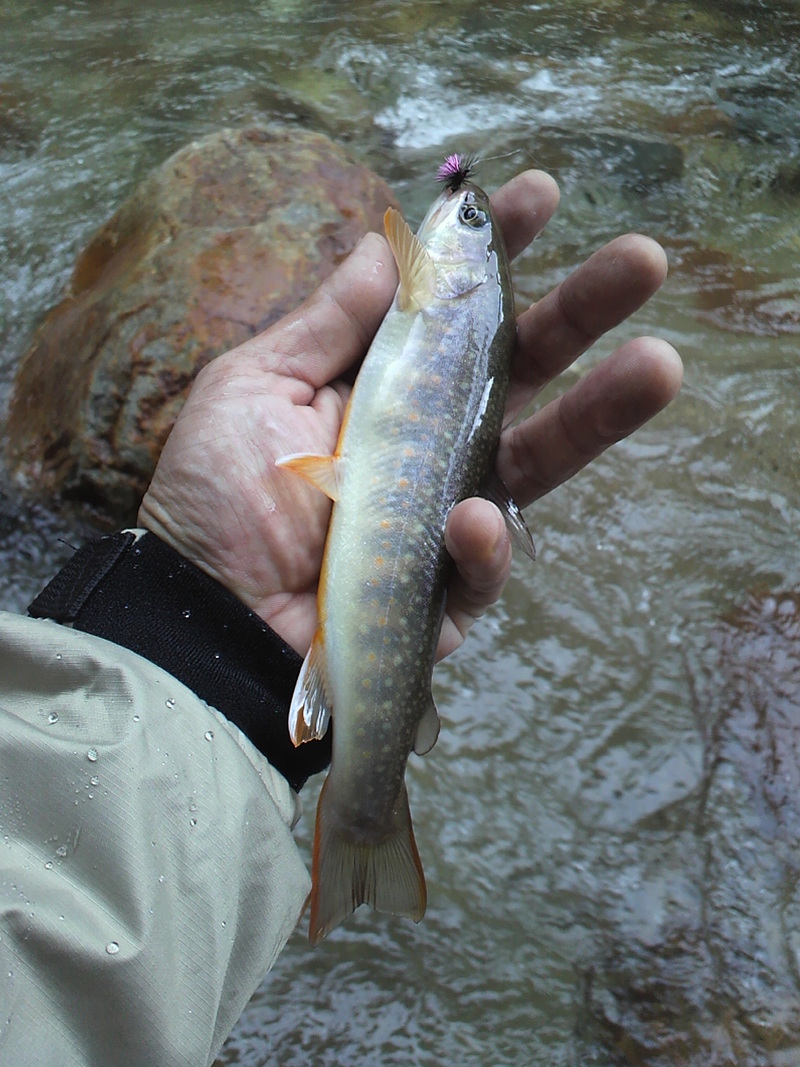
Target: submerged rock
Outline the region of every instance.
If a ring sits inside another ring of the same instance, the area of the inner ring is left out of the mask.
[[[77,259],[66,297],[48,314],[21,363],[14,386],[8,423],[9,455],[14,472],[39,491],[85,500],[120,520],[131,518],[147,485],[165,439],[197,372],[217,355],[261,331],[297,305],[344,259],[365,232],[381,228],[384,209],[396,201],[383,181],[321,134],[284,128],[224,130],[183,148],[149,176],[95,236]]]
[[[653,895],[652,914],[660,916],[659,929],[648,939],[620,931],[600,948],[597,962],[583,972],[581,1034],[588,1048],[582,1065],[669,1067],[795,1067],[800,1061],[800,806],[800,593],[755,596],[713,631],[708,656],[692,672],[697,718],[705,749],[703,785],[675,816],[675,840],[664,844],[664,853],[680,853],[682,888],[673,873],[668,891]]]
[[[617,181],[623,189],[643,195],[648,194],[665,183],[682,178],[684,167],[684,154],[679,145],[666,140],[654,140],[620,134],[610,130],[598,130],[591,133],[568,130],[546,125],[538,131],[537,152],[550,169],[569,167],[581,172],[592,173]]]
[[[40,132],[32,118],[34,109],[31,94],[11,82],[0,82],[0,160],[12,159],[31,154],[38,144]]]

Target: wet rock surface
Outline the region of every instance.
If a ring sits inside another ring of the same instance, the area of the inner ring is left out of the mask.
[[[698,722],[704,741],[704,771],[700,790],[669,817],[676,835],[664,848],[664,870],[643,879],[643,908],[658,919],[651,935],[621,935],[600,947],[599,962],[583,971],[581,1036],[590,1050],[581,1064],[719,1067],[792,1067],[800,1062],[800,897],[797,889],[800,872],[800,592],[755,596],[712,633],[710,654],[701,667],[692,669]],[[671,851],[683,849],[682,885],[670,875]]]
[[[396,201],[384,182],[319,133],[281,128],[249,128],[215,133],[180,150],[145,180],[78,256],[66,296],[47,316],[22,361],[14,385],[8,427],[11,463],[16,473],[39,492],[87,501],[121,521],[132,516],[150,477],[164,441],[197,372],[216,355],[257,334],[301,302],[348,253],[366,231],[381,228],[383,211]]]

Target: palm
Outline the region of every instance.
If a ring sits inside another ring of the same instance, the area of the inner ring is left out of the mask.
[[[275,465],[275,459],[292,452],[333,452],[350,388],[341,377],[358,365],[388,307],[396,285],[396,274],[385,241],[370,234],[350,257],[301,308],[258,337],[212,362],[199,376],[169,438],[140,511],[140,522],[228,587],[302,654],[308,649],[316,625],[316,591],[330,507],[326,496]],[[560,398],[502,435],[498,457],[499,472],[521,507],[550,490],[661,409],[679,388],[681,369],[677,354],[663,342],[644,338],[626,344]],[[508,415],[514,417],[545,383],[571,363],[594,339],[629,315],[659,287],[667,270],[662,251],[648,239],[631,237],[611,242],[554,291],[520,316]],[[471,500],[458,505],[448,520],[447,546],[456,563],[438,654],[445,655],[460,644],[471,624],[499,594],[508,574],[510,550],[498,513],[487,501]],[[513,258],[530,242],[556,208],[558,190],[547,176],[530,171],[511,181],[492,198]]]
[[[328,498],[275,466],[275,460],[286,453],[306,450],[329,454],[334,448],[346,400],[347,387],[330,385],[314,390],[306,384],[264,368],[261,356],[256,361],[235,351],[217,359],[200,376],[169,439],[142,508],[145,524],[156,517],[185,546],[182,551],[237,594],[295,647],[305,650],[313,636],[316,615],[315,595],[330,508]],[[174,485],[180,485],[179,530],[174,525]]]

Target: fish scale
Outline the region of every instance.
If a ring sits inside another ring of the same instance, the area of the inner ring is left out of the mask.
[[[452,505],[480,490],[492,469],[504,409],[515,330],[510,275],[501,235],[486,194],[466,178],[465,166],[450,176],[415,237],[397,213],[387,212],[387,234],[398,264],[399,290],[369,349],[353,389],[334,457],[294,456],[278,461],[322,487],[334,500],[318,593],[318,629],[297,683],[289,718],[294,743],[321,736],[333,718],[332,764],[318,802],[312,877],[310,937],[315,944],[365,901],[377,909],[419,920],[427,907],[425,881],[413,834],[404,779],[410,751],[426,752],[435,742],[439,723],[430,689],[450,564],[443,531]]]

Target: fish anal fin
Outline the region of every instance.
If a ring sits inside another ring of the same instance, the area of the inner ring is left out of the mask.
[[[414,751],[419,755],[423,755],[430,751],[436,743],[440,730],[440,721],[437,709],[432,697],[430,697],[429,702],[418,723],[413,745]]]
[[[318,802],[313,857],[309,940],[315,946],[355,911],[363,902],[382,912],[410,918],[419,923],[426,911],[427,895],[424,875],[414,836],[406,790],[404,785],[394,810],[392,824],[378,843],[355,839],[337,812],[330,775],[324,785]]]
[[[385,212],[384,219],[385,231],[397,265],[400,280],[397,298],[397,304],[401,311],[419,311],[430,305],[436,294],[436,267],[431,257],[416,235],[412,231],[399,211],[391,207]]]
[[[513,546],[523,552],[532,560],[536,560],[536,547],[521,510],[514,501],[505,485],[497,473],[493,471],[482,488],[482,495],[496,505],[503,516]]]
[[[321,455],[309,453],[297,453],[284,456],[275,461],[275,465],[288,470],[300,476],[330,497],[334,501],[338,500],[341,474],[341,461],[336,455]]]
[[[318,631],[301,668],[295,687],[289,711],[289,731],[292,742],[296,746],[308,741],[321,739],[327,731],[330,722],[331,708],[328,694],[325,667],[324,644]]]

